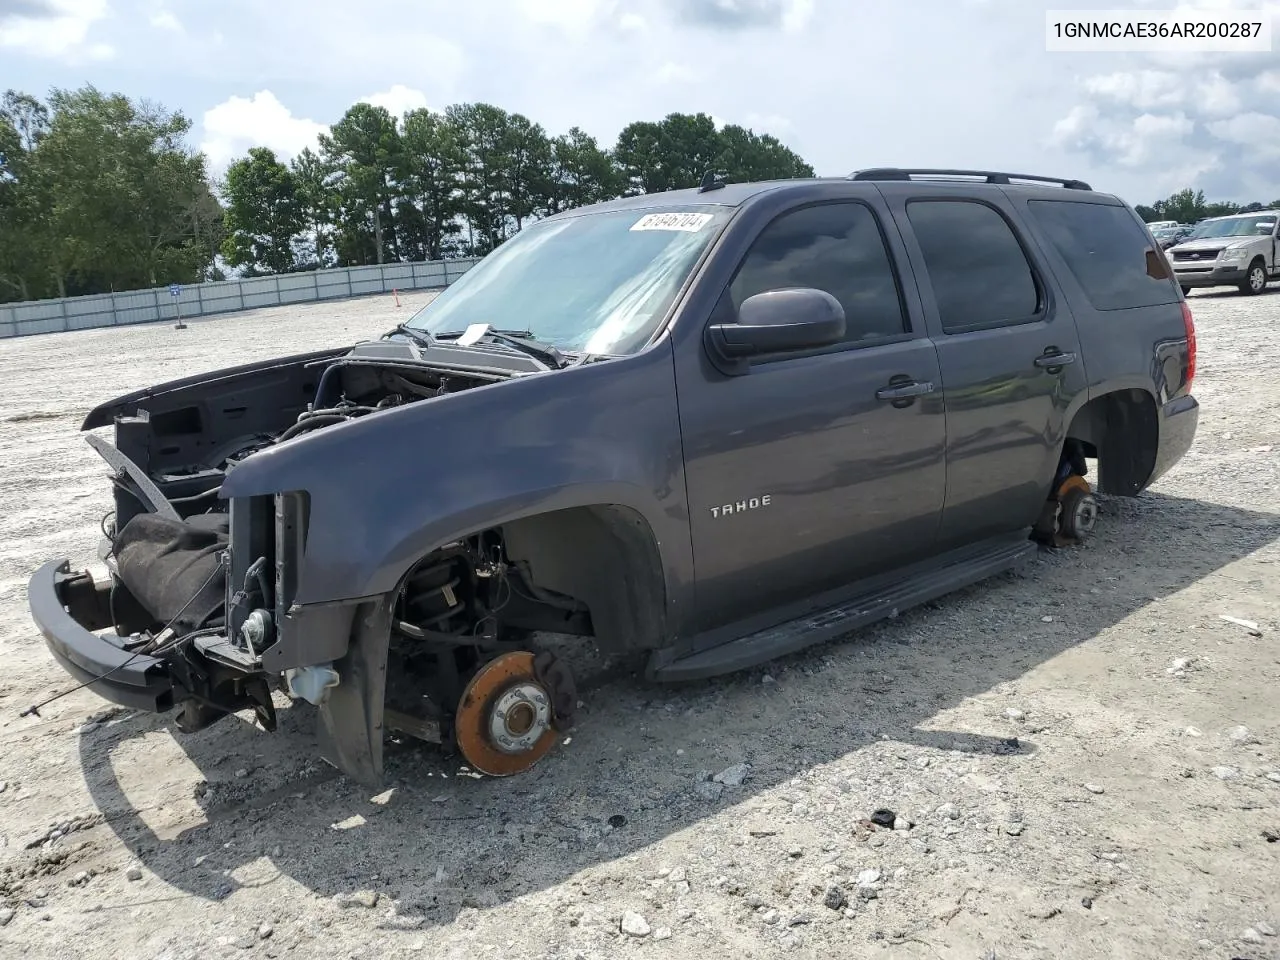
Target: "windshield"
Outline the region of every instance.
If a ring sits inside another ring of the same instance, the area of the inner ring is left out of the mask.
[[[472,268],[414,316],[406,325],[438,335],[462,331],[472,324],[485,323],[495,330],[527,332],[535,339],[569,352],[616,355],[635,352],[649,340],[698,260],[733,211],[723,206],[702,205],[658,211],[618,210],[541,222],[527,227]]]
[[[1259,235],[1272,235],[1277,219],[1273,216],[1240,216],[1205,222],[1196,226],[1188,239],[1236,237]]]

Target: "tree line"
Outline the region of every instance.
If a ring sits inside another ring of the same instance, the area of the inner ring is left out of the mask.
[[[285,273],[319,268],[485,255],[539,217],[611,198],[696,186],[708,169],[735,181],[814,176],[812,167],[775,137],[732,124],[719,127],[708,114],[673,113],[660,120],[629,123],[607,147],[577,127],[555,137],[524,115],[484,103],[463,103],[437,112],[420,108],[396,117],[383,107],[356,103],[309,148],[286,162],[259,146],[231,164],[220,182],[211,181],[206,158],[187,143],[192,124],[182,113],[87,86],[77,90],[54,90],[45,101],[11,89],[0,98],[0,302],[128,290],[224,278],[224,267],[246,275]],[[1203,192],[1188,188],[1136,211],[1147,221],[1170,219],[1189,224],[1208,216],[1261,210],[1263,203],[1208,202]]]
[[[356,103],[310,147],[286,162],[259,146],[231,164],[220,182],[212,182],[205,157],[186,143],[192,122],[178,111],[88,87],[53,91],[46,101],[11,89],[0,100],[0,302],[128,290],[224,278],[224,265],[244,275],[276,274],[321,268],[485,255],[537,218],[610,198],[696,186],[709,168],[732,181],[814,176],[812,167],[775,137],[736,125],[717,126],[710,115],[673,113],[658,121],[634,121],[607,147],[577,127],[555,137],[529,118],[486,103],[464,103],[437,112],[421,108],[397,117],[381,106]]]

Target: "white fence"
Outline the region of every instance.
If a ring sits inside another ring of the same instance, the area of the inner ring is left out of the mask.
[[[351,297],[402,290],[443,288],[465,273],[478,259],[457,259],[341,268],[246,279],[211,282],[173,288],[169,287],[0,305],[0,339],[53,332],[184,319],[264,307]]]

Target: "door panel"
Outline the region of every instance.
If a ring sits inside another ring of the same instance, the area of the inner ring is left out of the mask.
[[[812,355],[767,358],[740,376],[724,376],[705,362],[676,362],[697,590],[697,630],[711,630],[920,558],[932,550],[945,493],[945,427],[941,404],[928,386],[902,390],[904,382],[938,386],[938,358],[917,314],[914,327],[880,225],[868,204],[846,202],[817,205],[783,213],[762,230],[725,292],[710,322],[732,322],[743,298],[767,289],[804,285],[828,290],[846,307],[846,342]]]
[[[937,545],[940,550],[1033,525],[1039,515],[1055,474],[1072,401],[1088,387],[1076,326],[1067,303],[1053,293],[1036,247],[1026,239],[1009,204],[993,192],[990,204],[943,194],[922,199],[919,184],[912,192],[888,183],[882,186],[916,268],[925,314],[938,352],[947,424],[947,491]]]

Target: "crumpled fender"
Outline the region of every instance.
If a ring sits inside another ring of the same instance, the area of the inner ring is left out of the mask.
[[[376,597],[392,591],[407,568],[430,550],[476,530],[540,512],[589,504],[621,504],[644,516],[661,548],[670,616],[687,601],[693,578],[687,502],[671,346],[662,343],[637,355],[509,380],[371,414],[352,422],[319,430],[250,456],[227,474],[220,495],[230,498],[300,490],[310,497],[308,529],[296,600],[301,604]]]

